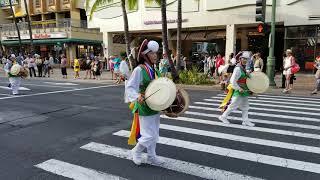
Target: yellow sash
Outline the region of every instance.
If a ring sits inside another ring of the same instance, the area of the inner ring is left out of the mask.
[[[219,107],[219,108],[224,110],[224,107],[228,105],[228,103],[231,99],[233,94],[234,89],[233,89],[231,84],[229,84],[227,88],[228,92],[226,96]]]

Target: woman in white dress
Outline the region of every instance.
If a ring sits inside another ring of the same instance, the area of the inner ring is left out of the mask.
[[[284,75],[286,79],[285,84],[285,90],[284,88],[283,93],[285,93],[289,92],[292,88],[290,88],[290,79],[292,75],[291,68],[293,66],[294,58],[292,54],[292,52],[289,48],[287,51],[286,49],[286,56],[283,61],[283,75]]]

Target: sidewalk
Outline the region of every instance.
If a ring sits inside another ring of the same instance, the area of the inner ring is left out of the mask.
[[[74,79],[74,72],[72,68],[67,69],[68,77],[68,79],[63,79],[61,73],[60,69],[56,68],[55,67],[53,75],[52,73],[50,77],[50,78],[45,77],[40,79],[46,79],[54,81],[75,82],[83,83],[108,84],[116,82],[114,81],[116,80],[112,80],[110,72],[105,70],[102,74],[101,76],[101,80],[88,79],[84,79],[86,71],[80,71],[80,79]],[[311,92],[314,88],[315,79],[313,74],[297,74],[296,77],[297,81],[294,81],[294,89],[291,94],[286,94],[286,96],[295,95],[310,95]],[[178,87],[181,87],[186,89],[195,90],[216,91],[220,91],[220,85],[210,85],[212,86],[204,85],[187,85],[179,84]],[[280,74],[276,75],[275,80],[277,87],[270,87],[270,88],[266,93],[274,94],[279,95],[283,95],[281,85],[282,78]],[[2,67],[0,69],[0,76],[4,77],[4,75]],[[311,95],[314,96],[320,96],[320,92],[319,95]]]

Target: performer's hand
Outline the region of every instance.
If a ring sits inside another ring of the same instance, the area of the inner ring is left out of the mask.
[[[241,93],[243,93],[244,91],[241,87],[239,91]]]
[[[145,95],[141,94],[140,95],[137,100],[139,104],[140,102],[140,104],[144,103],[144,99],[145,101],[144,96]]]

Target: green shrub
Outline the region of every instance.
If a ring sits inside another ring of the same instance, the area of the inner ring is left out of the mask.
[[[181,71],[179,75],[179,80],[181,84],[196,85],[210,84],[214,84],[214,82],[209,79],[205,74],[201,73],[197,67],[192,67],[192,69],[185,71]]]

